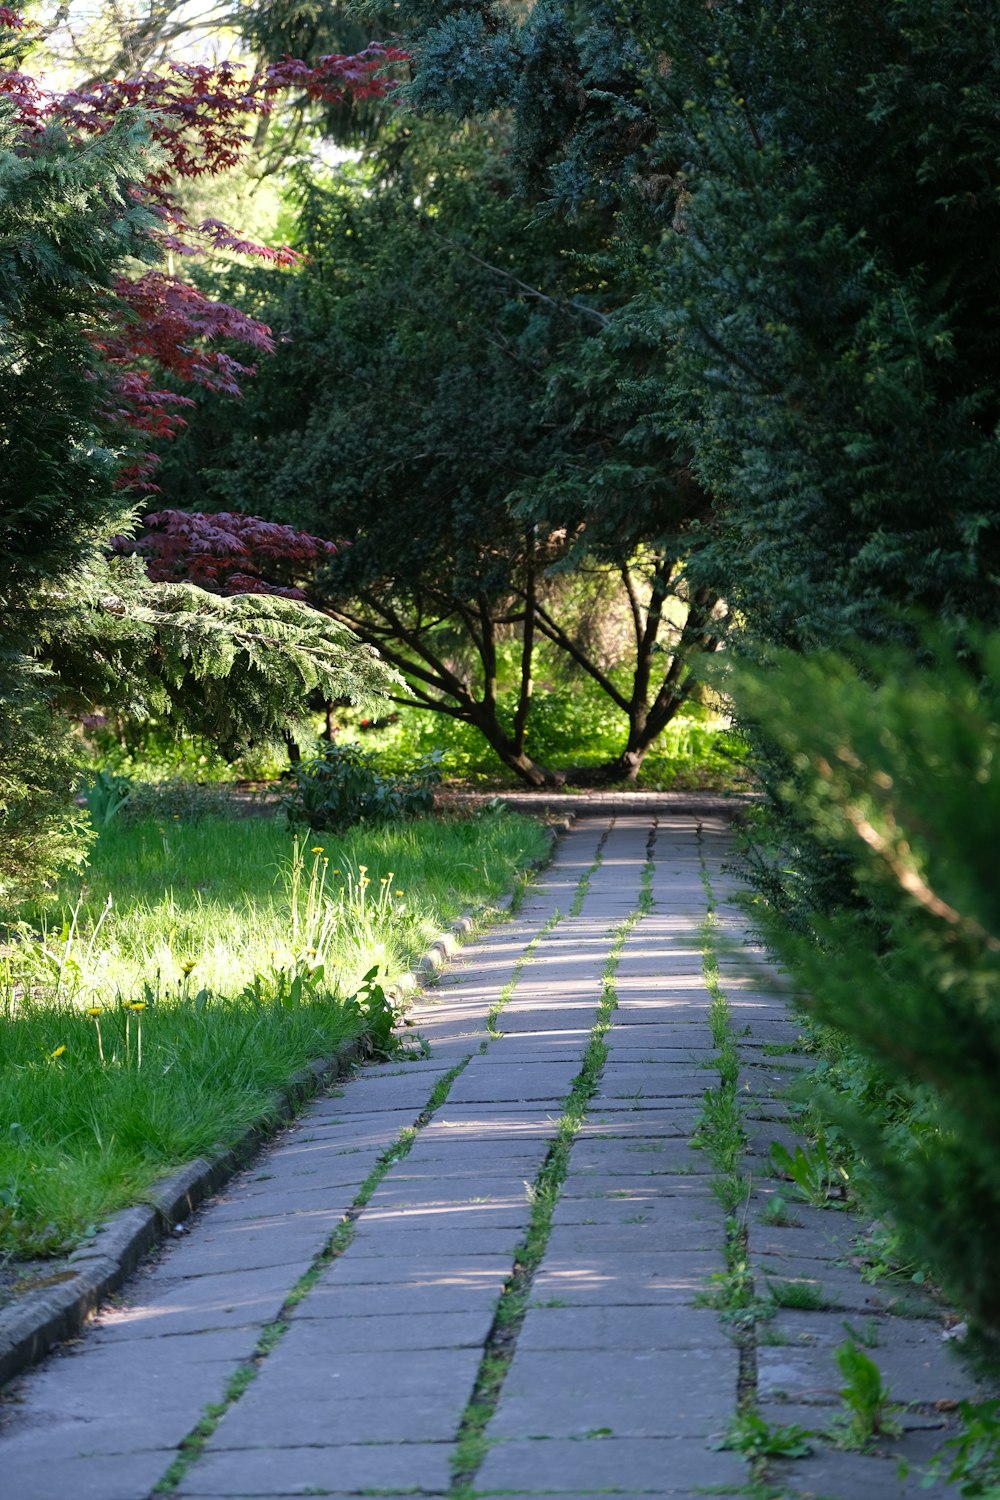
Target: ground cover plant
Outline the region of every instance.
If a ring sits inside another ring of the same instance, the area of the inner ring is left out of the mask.
[[[539,826],[511,815],[493,813],[470,820],[433,820],[361,830],[311,846],[297,844],[281,819],[114,820],[98,839],[82,893],[78,882],[66,881],[57,913],[10,932],[0,977],[0,1134],[0,1257],[52,1255],[79,1241],[102,1216],[139,1198],[167,1169],[228,1144],[267,1110],[271,1094],[300,1066],[347,1038],[384,1025],[381,996],[445,923],[510,887],[519,869],[546,846]]]

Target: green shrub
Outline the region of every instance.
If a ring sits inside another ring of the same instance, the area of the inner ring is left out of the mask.
[[[291,774],[292,787],[284,805],[290,825],[320,831],[341,832],[359,822],[386,822],[426,814],[433,809],[434,787],[441,781],[440,756],[427,756],[408,773],[387,777],[378,770],[378,755],[350,743],[330,742],[315,756],[296,765]]]
[[[868,654],[863,670],[828,652],[806,659],[780,653],[764,668],[742,667],[737,675],[737,704],[775,739],[791,766],[784,793],[815,840],[848,861],[864,904],[795,921],[758,899],[760,925],[803,991],[803,1003],[821,1022],[844,1034],[869,1065],[852,1067],[842,1052],[835,1069],[845,1087],[827,1094],[823,1105],[853,1141],[864,1171],[899,1233],[901,1247],[960,1303],[994,1353],[1000,1352],[1000,1287],[994,1270],[1000,1224],[1000,889],[995,876],[1000,833],[1000,636],[979,643],[977,660],[961,665],[944,637],[932,641],[922,666],[903,653]]]

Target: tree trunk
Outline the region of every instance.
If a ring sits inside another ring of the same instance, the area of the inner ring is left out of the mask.
[[[476,715],[469,715],[469,720],[487,741],[503,763],[532,788],[556,788],[564,784],[566,778],[563,773],[554,772],[532,760],[511,736],[507,734],[493,710],[493,704],[478,704]]]

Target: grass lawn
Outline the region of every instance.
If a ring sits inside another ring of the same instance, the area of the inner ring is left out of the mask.
[[[539,825],[512,815],[492,814],[464,820],[429,819],[325,837],[300,849],[276,817],[116,820],[101,834],[81,884],[67,885],[39,940],[26,927],[12,935],[0,975],[0,1258],[61,1254],[111,1211],[139,1200],[159,1176],[194,1157],[226,1146],[263,1113],[274,1090],[299,1067],[364,1029],[363,1005],[379,999],[362,988],[360,1004],[352,999],[373,967],[388,981],[408,966],[435,933],[465,910],[500,894],[546,845]]]

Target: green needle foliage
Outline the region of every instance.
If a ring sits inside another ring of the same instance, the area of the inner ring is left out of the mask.
[[[1000,1348],[1000,1294],[995,1273],[995,1248],[1000,1230],[1000,1121],[996,1085],[1000,1059],[1000,1024],[996,1002],[1000,973],[1000,902],[995,875],[995,853],[1000,833],[1000,637],[983,639],[975,661],[961,665],[944,635],[932,642],[933,660],[915,666],[904,651],[867,656],[865,673],[833,654],[779,655],[764,668],[742,667],[735,677],[740,710],[766,724],[794,768],[783,789],[809,830],[848,861],[865,905],[817,915],[794,930],[775,910],[759,905],[760,922],[803,989],[804,1003],[822,1022],[846,1032],[869,1061],[857,1087],[825,1103],[851,1136],[914,1261],[926,1266],[969,1313],[996,1350]]]

